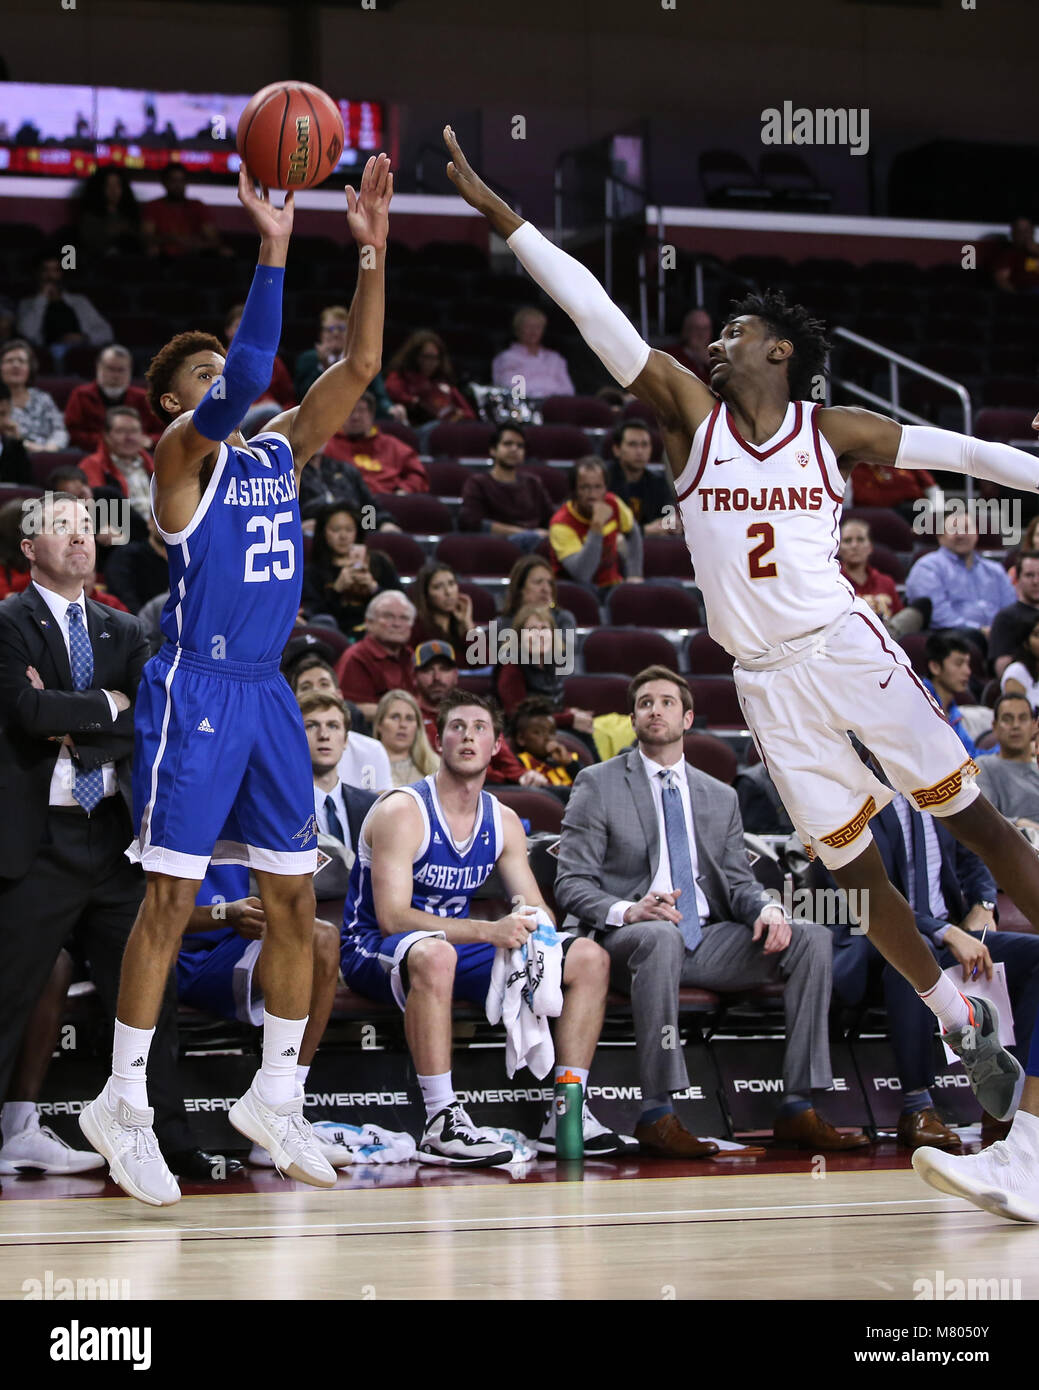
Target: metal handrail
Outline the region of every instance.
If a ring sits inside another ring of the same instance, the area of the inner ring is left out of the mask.
[[[889,367],[890,399],[885,399],[853,382],[843,378],[832,378],[833,382],[860,399],[884,408],[899,418],[915,424],[930,425],[929,421],[900,405],[899,371],[903,369],[930,380],[957,395],[963,412],[963,433],[969,436],[973,434],[973,407],[969,393],[963,385],[896,352],[839,325],[833,331],[833,335],[852,343],[887,360]],[[965,477],[966,498],[973,499],[973,479],[968,473]],[[830,378],[827,378],[826,401],[830,403]]]

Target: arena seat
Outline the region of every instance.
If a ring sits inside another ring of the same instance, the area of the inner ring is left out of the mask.
[[[413,449],[417,453],[421,453],[421,446],[419,437],[409,425],[392,418],[381,418],[378,422],[378,428],[382,433],[396,437]]]
[[[508,575],[516,562],[524,553],[504,537],[478,534],[462,534],[456,533],[443,536],[436,548],[436,558],[445,564],[453,567],[459,575],[486,577],[500,577]]]
[[[293,629],[291,638],[306,637],[312,637],[315,641],[323,644],[333,652],[333,664],[351,644],[349,640],[338,628],[322,624],[315,624]]]
[[[438,424],[428,438],[428,450],[433,456],[464,457],[485,457],[489,456],[490,442],[494,431],[491,425],[475,421]]]
[[[548,464],[534,461],[525,463],[520,471],[525,471],[535,474],[542,483],[554,505],[559,506],[566,500],[569,491],[567,476],[565,471]]]
[[[621,420],[640,420],[650,424],[653,428],[658,427],[658,417],[651,407],[642,401],[635,399],[625,405],[621,413]]]
[[[733,666],[733,657],[703,629],[690,635],[685,647],[682,670],[688,676],[731,675]]]
[[[437,497],[460,497],[466,482],[473,474],[473,470],[455,459],[442,459],[428,461],[425,466],[430,483],[430,494]]]
[[[1011,440],[1031,439],[1035,434],[1031,426],[1036,411],[1021,409],[1004,409],[988,407],[979,411],[974,420],[974,436],[980,439],[1007,443]]]
[[[83,380],[79,376],[66,374],[51,376],[38,376],[34,383],[35,388],[50,394],[59,410],[64,411],[68,399],[74,389],[83,384]]]
[[[656,578],[692,578],[694,573],[688,550],[683,539],[657,536],[644,537],[643,575],[647,581]]]
[[[858,520],[868,523],[873,541],[901,553],[911,553],[920,538],[904,518],[891,508],[867,506],[851,506],[844,510],[841,521]]]
[[[613,587],[608,594],[606,607],[610,623],[617,627],[634,626],[673,628],[700,627],[704,621],[700,604],[694,595],[674,585],[645,583],[641,584],[622,583]]]
[[[424,493],[381,494],[379,501],[403,530],[411,534],[433,534],[440,535],[454,531],[452,513],[440,499]]]
[[[712,735],[689,730],[684,736],[684,758],[689,764],[728,785],[732,785],[737,773],[738,765],[736,755],[726,743]]]
[[[400,533],[384,531],[379,531],[366,534],[365,542],[370,549],[382,550],[389,555],[398,571],[401,575],[414,576],[425,562],[427,557],[421,546],[411,536]]]
[[[557,580],[556,588],[558,606],[571,612],[580,627],[598,627],[602,621],[598,600],[590,590],[575,582],[567,580]]]
[[[460,689],[483,696],[494,696],[493,684],[491,676],[474,674],[464,668],[460,669],[458,685]]]
[[[719,677],[695,677],[688,680],[693,695],[695,715],[706,717],[708,725],[745,726],[746,722],[739,701],[735,685],[731,678]]]
[[[629,682],[625,677],[616,675],[585,675],[567,676],[564,685],[564,701],[567,706],[589,710],[595,715],[611,713],[627,713],[627,693]]]
[[[557,729],[556,737],[562,746],[569,751],[577,754],[579,766],[583,767],[593,765],[594,760],[586,744],[581,738],[567,730]]]
[[[480,625],[486,624],[497,616],[497,608],[493,595],[483,586],[464,580],[459,580],[459,590],[471,598],[473,603],[473,617],[475,622]]]
[[[582,653],[585,671],[589,674],[623,673],[632,677],[649,665],[662,665],[677,672],[678,661],[674,646],[669,639],[659,632],[628,627],[601,627],[590,632],[585,641]]]
[[[60,466],[73,465],[77,466],[86,455],[78,448],[51,452],[39,451],[28,451],[33,482],[42,488],[53,471]]]
[[[592,444],[582,430],[570,425],[546,425],[524,427],[528,457],[541,460],[554,459],[573,461],[593,452]]]
[[[575,396],[554,396],[546,398],[542,404],[542,414],[546,425],[561,425],[574,426],[581,429],[611,429],[615,420],[613,409],[605,402],[595,397]]]
[[[0,508],[11,501],[40,498],[45,494],[42,487],[29,484],[18,484],[0,483]]]
[[[524,788],[495,785],[490,791],[500,802],[511,807],[519,817],[530,822],[531,833],[544,832],[558,833],[561,828],[563,816],[563,807],[561,802],[549,792],[536,788]]]
[[[906,580],[907,566],[903,559],[885,545],[874,543],[869,563],[877,569],[891,577],[898,585]]]

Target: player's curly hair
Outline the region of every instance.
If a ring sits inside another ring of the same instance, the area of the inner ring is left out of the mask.
[[[826,333],[826,324],[812,316],[804,306],[789,303],[780,291],[767,290],[732,302],[726,323],[744,315],[757,317],[765,324],[769,332],[792,343],[794,351],[788,362],[788,382],[791,399],[811,399],[815,380],[826,376],[826,356],[830,346]]]
[[[160,405],[161,396],[173,389],[173,379],[186,359],[190,356],[208,349],[226,358],[227,348],[212,334],[200,331],[188,331],[176,335],[153,358],[146,373],[148,402],[157,419],[168,425],[175,417]]]

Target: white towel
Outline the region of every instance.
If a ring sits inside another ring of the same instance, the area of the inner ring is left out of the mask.
[[[545,913],[520,907],[517,912],[537,918],[538,926],[522,947],[512,949],[500,948],[496,951],[485,1006],[489,1023],[502,1022],[506,1032],[506,1073],[511,1078],[519,1067],[525,1065],[540,1079],[547,1075],[554,1062],[554,1046],[547,1018],[558,1016],[562,1010],[563,935],[559,934]]]
[[[332,1121],[313,1123],[314,1134],[325,1144],[334,1145],[338,1153],[345,1155],[349,1164],[382,1164],[407,1162],[414,1158],[417,1151],[416,1141],[407,1133],[390,1131],[375,1125],[355,1126]]]

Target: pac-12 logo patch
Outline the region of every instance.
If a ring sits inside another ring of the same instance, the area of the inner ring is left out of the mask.
[[[807,451],[801,450],[796,453],[796,461],[802,468],[808,465],[810,461],[810,457]]]

